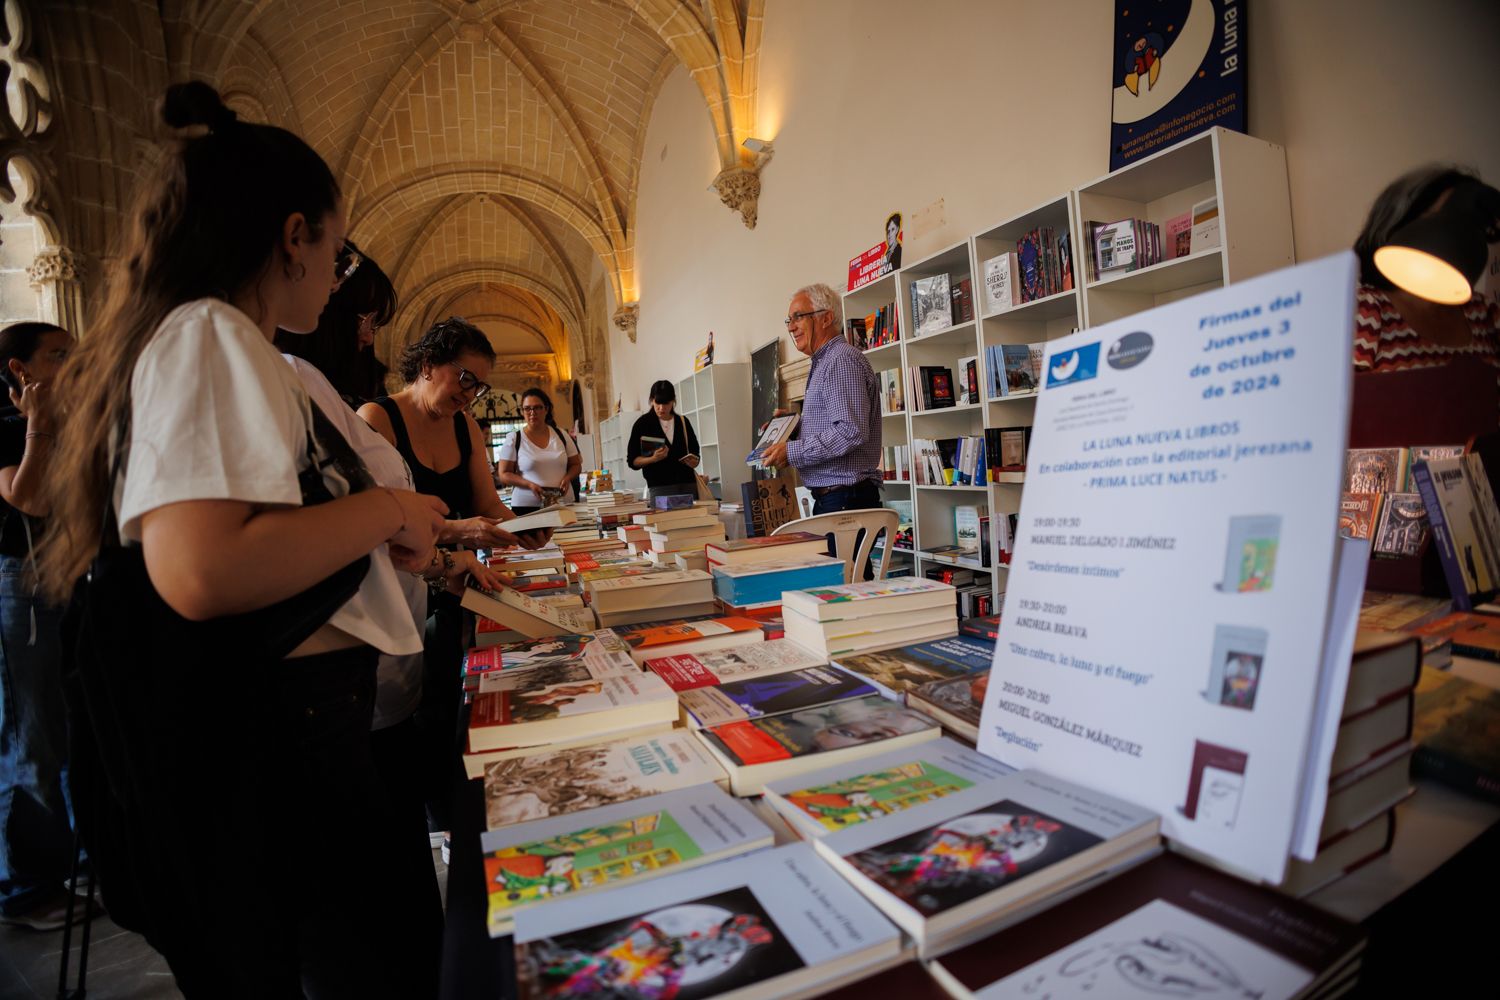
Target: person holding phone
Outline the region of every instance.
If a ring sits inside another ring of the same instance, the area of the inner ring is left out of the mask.
[[[630,467],[641,470],[649,487],[647,498],[654,499],[659,496],[687,494],[696,495],[700,445],[690,421],[686,417],[675,413],[675,388],[669,380],[659,380],[652,385],[650,392],[652,411],[642,415],[632,427],[627,444],[627,461]]]

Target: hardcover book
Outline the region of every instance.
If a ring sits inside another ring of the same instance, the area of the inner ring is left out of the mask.
[[[930,277],[914,279],[911,284],[911,295],[913,302],[913,322],[914,336],[922,336],[951,327],[951,312],[949,278],[947,273]]]
[[[1407,451],[1400,448],[1381,448],[1377,449],[1349,449],[1346,455],[1343,489],[1345,493],[1379,494],[1405,491],[1406,485]]]
[[[1018,283],[1019,267],[1015,252],[1007,252],[986,261],[983,266],[986,296],[986,314],[994,314],[1007,311],[1021,302]]]
[[[671,732],[643,739],[623,739],[554,751],[547,756],[547,767],[538,769],[536,761],[525,756],[489,764],[484,775],[487,828],[493,830],[513,824],[568,813],[709,782],[725,782],[725,773],[690,735],[684,732]]]
[[[764,793],[766,801],[806,839],[813,839],[961,791],[981,782],[1012,773],[1013,769],[944,737],[912,748],[889,752],[768,784]]]
[[[1381,507],[1378,526],[1373,539],[1373,552],[1380,555],[1410,556],[1419,554],[1429,534],[1429,524],[1426,510],[1418,493],[1386,493]]]
[[[510,933],[517,913],[534,905],[677,872],[772,846],[774,834],[747,806],[733,799],[713,784],[701,785],[486,832],[480,837],[488,902],[487,924],[491,938]]]
[[[584,996],[642,1000],[700,1000],[718,995],[746,1000],[811,995],[901,959],[901,937],[867,901],[829,869],[807,845],[793,844],[699,869],[523,911],[515,918],[515,963],[520,1000]]]

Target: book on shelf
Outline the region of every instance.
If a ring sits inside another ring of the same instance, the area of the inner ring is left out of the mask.
[[[787,443],[791,439],[797,427],[800,417],[794,413],[772,418],[763,429],[755,446],[746,458],[746,464],[752,466],[761,464],[762,459],[767,450],[774,445]]]
[[[953,325],[951,320],[950,283],[947,273],[913,280],[910,287],[913,322],[913,336],[919,337],[944,330]]]
[[[575,739],[590,732],[675,721],[679,713],[676,694],[655,674],[606,672],[578,663],[551,665],[513,671],[494,671],[484,675],[470,709],[468,737],[469,747],[475,751],[543,744],[555,739]]]
[[[813,841],[814,848],[916,942],[919,954],[926,957],[984,936],[1009,919],[1082,883],[1158,851],[1159,816],[1114,797],[1029,770],[988,779],[938,799],[832,833]]]
[[[517,757],[489,764],[484,771],[486,826],[491,830],[545,817],[565,814],[705,783],[724,783],[728,780],[722,768],[703,750],[702,745],[687,732],[673,731],[642,738],[617,739],[552,751],[546,757],[545,768],[529,757]]]
[[[922,409],[929,410],[953,407],[956,403],[956,398],[952,370],[941,366],[918,366],[921,389]]]
[[[960,552],[974,555],[977,559],[980,546],[980,520],[983,507],[979,505],[970,505],[960,504],[953,507],[955,542]]]
[[[1479,455],[1470,454],[1460,458],[1434,459],[1416,462],[1411,469],[1427,513],[1431,531],[1457,610],[1468,610],[1475,602],[1500,588],[1500,517]]]
[[[842,669],[859,676],[874,684],[886,697],[899,700],[908,693],[928,683],[962,677],[971,678],[988,673],[994,654],[993,643],[964,636],[953,637],[851,656],[839,656],[833,662]]]
[[[958,358],[956,364],[957,396],[957,405],[963,406],[980,402],[982,398],[979,392],[978,359],[976,355]]]
[[[1036,393],[1040,382],[1040,358],[1034,354],[1031,344],[1004,344],[989,348],[992,353],[991,369],[998,377],[990,398]]]
[[[1357,982],[1364,931],[1322,910],[1174,854],[1163,853],[984,938],[936,958],[928,968],[954,997],[1019,1000],[1045,994],[1055,997],[1158,995],[1167,989],[1180,994],[1255,996],[1267,1000],[1309,1000],[1346,993]]]
[[[1191,252],[1192,212],[1185,212],[1166,220],[1162,227],[1162,234],[1164,254],[1168,259],[1188,256]]]
[[[869,696],[695,731],[705,748],[727,773],[733,793],[744,796],[760,794],[764,783],[937,738],[940,732],[937,722],[876,695]]]
[[[1015,252],[1005,252],[986,261],[983,266],[987,313],[994,314],[1006,311],[1021,303],[1018,258]]]
[[[1413,737],[1416,749],[1412,759],[1413,774],[1493,802],[1500,802],[1500,741],[1495,740],[1495,733],[1500,731],[1500,691],[1449,672],[1435,670],[1424,666],[1415,694]]]
[[[952,283],[950,288],[951,308],[950,320],[952,326],[972,321],[974,317],[972,286],[971,279],[964,278]]]
[[[877,693],[875,688],[858,677],[829,666],[816,666],[795,670],[731,680],[715,686],[698,687],[678,693],[683,726],[692,729],[699,729],[821,706]]]
[[[899,369],[888,369],[877,373],[878,384],[881,395],[881,409],[883,414],[896,414],[905,412],[904,379]]]
[[[825,664],[827,660],[782,637],[720,650],[646,658],[642,665],[662,678],[679,696],[684,692],[699,688],[715,686],[731,681],[767,676]]]
[[[912,746],[894,750],[768,783],[763,792],[765,800],[803,839],[812,840],[940,798],[1013,772],[1011,768],[944,737]]]
[[[765,640],[758,622],[745,618],[723,617],[664,625],[625,631],[621,636],[635,662],[640,665],[649,659],[686,654],[703,653],[755,644]]]
[[[843,560],[824,555],[804,554],[783,559],[772,559],[735,565],[714,565],[713,572],[715,594],[723,602],[738,606],[781,602],[781,596],[784,591],[843,584],[844,566]]]
[[[1216,196],[1194,203],[1191,210],[1192,224],[1190,232],[1190,252],[1195,253],[1220,246],[1220,232],[1219,211]]]
[[[480,835],[487,900],[487,926],[491,938],[512,932],[515,915],[537,905],[687,870],[773,846],[774,833],[746,806],[712,784],[700,785],[488,831]]]
[[[515,918],[515,959],[518,996],[523,1000],[575,995],[620,997],[725,995],[746,1000],[812,995],[902,960],[900,936],[863,897],[828,868],[807,845],[793,844],[695,869],[522,911]]]

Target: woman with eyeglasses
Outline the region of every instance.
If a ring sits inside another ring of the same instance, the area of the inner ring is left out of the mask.
[[[346,224],[338,181],[315,150],[283,128],[240,121],[208,84],[195,82],[169,87],[157,111],[172,136],[139,185],[98,317],[64,366],[50,395],[66,407],[43,496],[50,526],[38,560],[42,587],[55,601],[72,595],[68,689],[84,703],[72,716],[72,784],[79,821],[113,917],[162,952],[186,997],[413,997],[403,977],[402,921],[379,878],[395,842],[369,749],[378,653],[418,652],[422,644],[396,579],[431,551],[445,508],[437,498],[375,485],[363,463],[310,399],[272,342],[276,329],[311,331],[330,296]],[[316,830],[318,848],[295,833]]]
[[[576,498],[572,483],[581,470],[582,457],[574,441],[556,426],[551,399],[542,389],[533,387],[523,392],[520,409],[525,425],[505,438],[499,452],[500,481],[513,487],[512,508],[517,514],[530,513],[549,503],[574,503]]]
[[[487,379],[496,356],[484,332],[456,316],[437,323],[403,351],[397,366],[406,388],[361,406],[357,414],[399,451],[413,473],[418,491],[439,497],[448,505],[451,522],[442,534],[471,549],[541,543],[537,539],[520,539],[499,526],[516,515],[498,497],[488,462],[488,451],[479,426],[467,410],[490,390]],[[445,592],[433,594],[429,600],[421,703],[416,716],[428,754],[428,822],[435,841],[451,827],[452,768],[457,748],[457,723],[461,697],[461,667],[467,631],[459,597]]]

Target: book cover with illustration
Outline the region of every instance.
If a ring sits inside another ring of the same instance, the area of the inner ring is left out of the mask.
[[[873,964],[895,961],[900,953],[900,935],[853,888],[844,883],[805,845],[795,844],[694,871],[670,875],[593,896],[561,900],[516,914],[516,976],[521,1000],[573,997],[608,997],[623,1000],[697,1000],[724,995],[773,997],[800,994],[832,985]]]
[[[907,698],[911,707],[930,714],[950,730],[967,739],[976,740],[990,675],[987,669],[975,674],[927,683],[909,692]]]
[[[1267,630],[1249,626],[1222,625],[1215,625],[1214,641],[1208,680],[1203,696],[1209,703],[1248,711],[1253,710],[1260,685],[1268,638]]]
[[[1008,396],[1033,393],[1038,390],[1039,376],[1039,368],[1033,362],[1031,345],[1023,344],[1001,344],[1001,352],[1004,369],[1005,389],[1004,394]]]
[[[1404,556],[1418,555],[1429,534],[1429,521],[1420,494],[1412,492],[1386,494],[1384,498],[1377,529],[1374,536],[1373,553],[1381,555]]]
[[[945,329],[952,325],[949,277],[946,273],[925,278],[918,278],[910,282],[914,336],[918,337]]]
[[[1340,536],[1362,539],[1372,539],[1376,532],[1383,495],[1377,494],[1344,493],[1341,497],[1338,529]]]
[[[903,708],[876,694],[866,697],[702,730],[701,734],[708,743],[733,763],[740,766],[761,764],[817,754],[822,752],[869,744],[910,734],[927,732],[936,738],[937,726],[929,717]]]
[[[667,651],[688,652],[674,648],[687,644],[704,643],[706,647],[722,648],[762,642],[763,638],[759,623],[748,618],[729,616],[704,620],[688,621],[623,632],[621,638],[629,647],[631,655],[637,663],[662,655],[668,655]]]
[[[763,430],[755,446],[746,458],[746,464],[752,466],[760,464],[764,455],[769,448],[777,444],[784,444],[792,438],[800,419],[799,415],[794,413],[772,418]]]
[[[1402,492],[1406,489],[1406,474],[1408,463],[1407,449],[1397,448],[1379,448],[1375,449],[1349,449],[1346,454],[1343,489],[1344,493],[1360,493],[1364,494]]]
[[[820,621],[829,621],[850,617],[942,606],[953,603],[953,587],[921,578],[896,578],[887,580],[866,581],[788,592],[783,595],[783,609]]]
[[[962,636],[841,658],[835,661],[836,665],[873,683],[889,698],[898,699],[907,693],[928,683],[988,673],[994,656],[993,644]]]
[[[498,670],[508,671],[560,664],[583,663],[591,667],[606,668],[611,665],[623,668],[629,659],[629,650],[619,636],[608,628],[587,633],[564,635],[494,644],[480,649],[471,649],[466,655],[466,670],[471,673],[485,673]]]
[[[555,739],[572,738],[594,727],[605,729],[672,721],[678,714],[677,696],[658,676],[636,672],[596,674],[583,664],[559,664],[514,672],[492,672],[483,678],[471,707],[468,735],[470,749],[476,751],[542,744]]]
[[[532,758],[514,758],[490,764],[485,770],[484,783],[487,828],[493,830],[514,824],[569,813],[708,782],[724,782],[725,773],[687,732],[637,739],[625,739],[558,750],[546,756],[547,767],[540,769]]]
[[[950,795],[981,782],[1011,773],[1012,769],[948,738],[943,738],[912,748],[891,752],[767,784],[766,801],[807,837],[818,837]]]
[[[874,687],[855,676],[831,667],[822,666],[730,681],[716,686],[695,688],[681,693],[680,702],[684,721],[693,728],[710,727],[877,694]]]
[[[747,807],[713,785],[707,784],[487,832],[480,837],[488,902],[488,927],[492,938],[511,932],[514,914],[534,904],[656,876],[773,845],[773,832]]]
[[[1156,848],[1159,817],[1117,798],[1032,771],[1019,771],[829,834],[814,841],[814,847],[916,941],[923,956],[1004,919],[1011,910],[1048,893],[1060,891],[1125,858],[1144,855]]]
[[[1281,517],[1276,515],[1231,516],[1229,523],[1224,572],[1218,588],[1225,593],[1240,593],[1270,590],[1273,583],[1275,564],[1281,529]]]

